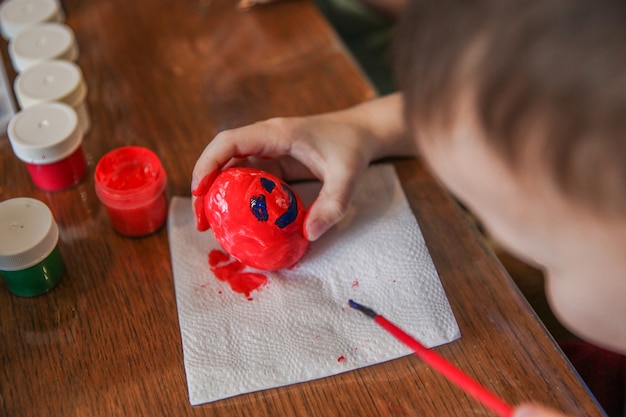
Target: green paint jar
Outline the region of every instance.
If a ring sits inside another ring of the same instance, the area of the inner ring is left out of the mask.
[[[19,296],[30,297],[42,294],[53,288],[60,280],[64,271],[64,265],[58,248],[59,230],[51,211],[44,203],[32,198],[14,198],[0,202],[0,274],[6,288],[12,293]]]

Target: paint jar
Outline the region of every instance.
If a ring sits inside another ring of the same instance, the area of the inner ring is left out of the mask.
[[[15,155],[24,162],[35,185],[40,188],[47,191],[55,191],[68,188],[79,183],[86,171],[86,163],[82,147],[82,134],[78,127],[78,118],[73,108],[63,103],[53,102],[40,104],[20,111],[10,120],[7,130],[8,137]]]
[[[18,73],[44,61],[53,60],[65,60],[75,62],[79,55],[78,45],[73,31],[67,25],[59,23],[44,23],[34,25],[24,30],[14,37],[9,43],[8,50],[13,66]]]
[[[66,19],[61,6],[57,0],[5,0],[0,6],[0,30],[3,37],[7,40],[11,39],[22,31],[31,26],[39,23],[52,22],[57,22],[61,23]]]
[[[79,127],[83,135],[90,129],[90,119],[86,104],[87,87],[80,67],[72,62],[64,60],[51,60],[39,63],[27,69],[18,75],[14,82],[14,89],[17,100],[22,109],[38,104],[56,101],[64,103],[72,107],[78,116]]]
[[[123,235],[136,237],[151,234],[160,228],[165,223],[167,212],[167,203],[165,191],[167,179],[166,174],[157,156],[147,148],[136,146],[125,146],[111,151],[104,155],[96,165],[95,174],[95,186],[96,194],[107,210],[112,227],[119,233]]]
[[[14,198],[0,202],[0,274],[7,289],[12,293],[19,296],[28,297],[42,294],[53,288],[60,280],[64,271],[64,266],[58,246],[59,236],[59,229],[49,208],[43,202],[30,198]]]

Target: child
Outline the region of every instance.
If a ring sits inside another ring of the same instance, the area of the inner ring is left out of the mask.
[[[205,150],[195,165],[191,187],[198,196],[223,165],[249,164],[272,171],[287,180],[316,177],[324,183],[319,196],[310,209],[305,226],[307,237],[313,241],[341,219],[349,202],[356,179],[373,160],[388,156],[408,156],[419,152],[436,176],[479,218],[493,236],[514,254],[542,268],[546,276],[546,292],[556,314],[573,332],[595,344],[622,354],[626,353],[626,169],[626,3],[610,0],[426,0],[409,2],[398,32],[395,51],[397,79],[402,93],[383,97],[342,111],[303,118],[278,118],[218,134]],[[559,416],[558,412],[528,404],[517,407],[515,416]],[[243,159],[236,156],[254,155]]]

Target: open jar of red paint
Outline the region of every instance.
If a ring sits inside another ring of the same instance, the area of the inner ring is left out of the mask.
[[[165,192],[167,177],[159,159],[153,152],[146,148],[138,146],[125,146],[109,152],[100,159],[95,170],[95,188],[97,196],[106,207],[112,227],[119,233],[123,235],[136,237],[151,234],[164,225],[167,213],[167,203]]]
[[[86,163],[82,147],[83,136],[78,124],[78,118],[76,113],[70,106],[63,103],[51,102],[36,105],[20,111],[10,120],[7,130],[8,137],[15,155],[24,162],[35,185],[46,191],[55,191],[67,188],[79,183],[86,171]]]

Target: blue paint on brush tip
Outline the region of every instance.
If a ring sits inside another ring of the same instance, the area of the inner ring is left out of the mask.
[[[378,314],[373,310],[358,303],[351,299],[348,302],[350,307],[355,309],[361,312],[367,316],[371,318],[375,318]]]

